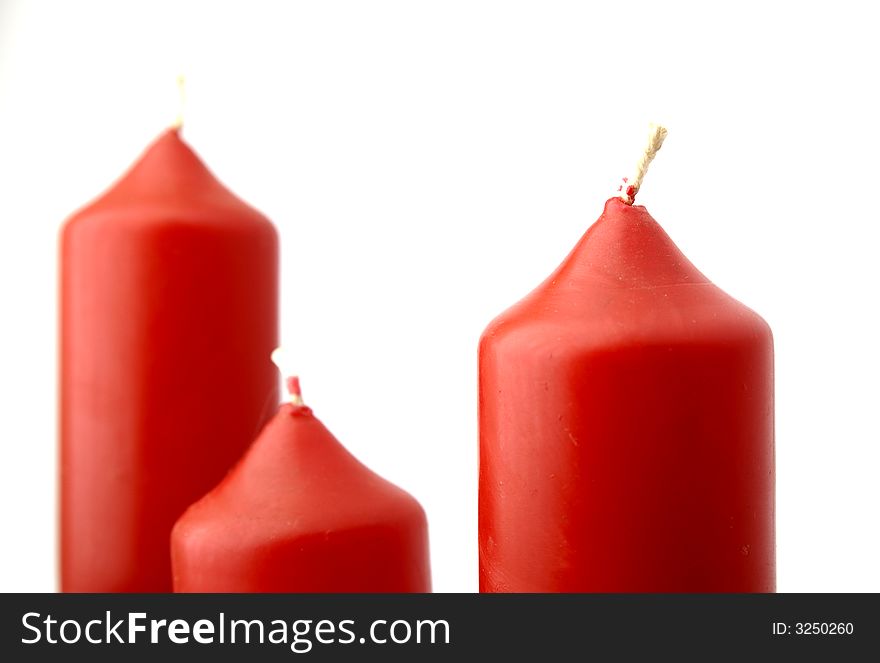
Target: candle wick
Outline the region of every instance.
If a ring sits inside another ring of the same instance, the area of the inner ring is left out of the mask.
[[[302,397],[299,376],[291,376],[292,372],[288,372],[287,368],[289,364],[287,355],[283,352],[281,348],[276,348],[272,353],[271,358],[273,362],[282,374],[287,375],[286,380],[286,387],[290,397],[289,402],[295,406],[303,406],[304,402]]]
[[[287,378],[286,384],[290,397],[290,402],[296,406],[303,406],[304,402],[302,397],[299,376],[292,376]]]
[[[622,183],[618,188],[619,196],[625,204],[632,205],[641,185],[648,168],[655,157],[668,133],[666,128],[651,123],[647,143],[643,153],[637,163],[633,176],[623,178]]]
[[[184,111],[186,99],[185,80],[185,76],[181,74],[177,76],[178,98],[178,111],[174,121],[172,124],[172,128],[177,129],[181,129],[184,122]]]

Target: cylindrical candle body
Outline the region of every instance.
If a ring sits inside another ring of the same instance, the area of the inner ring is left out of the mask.
[[[162,135],[112,189],[66,222],[61,239],[61,370],[60,383],[61,491],[61,586],[64,591],[101,592],[171,591],[170,530],[179,515],[228,471],[278,404],[277,374],[269,358],[277,342],[277,237],[271,222],[238,199],[217,181],[173,129]]]
[[[775,590],[773,397],[772,337],[768,325],[756,314],[721,291],[693,267],[645,210],[611,199],[601,216],[551,278],[489,325],[480,344],[480,465],[479,508],[480,590],[487,592],[766,592]]]
[[[174,589],[178,592],[427,592],[431,591],[427,523],[424,512],[414,497],[375,474],[354,458],[307,408],[289,403],[282,405],[238,465],[218,486],[186,511],[174,528],[172,539]]]

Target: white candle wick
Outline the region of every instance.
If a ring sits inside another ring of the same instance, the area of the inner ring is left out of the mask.
[[[619,196],[624,203],[632,205],[641,185],[649,166],[655,157],[668,133],[666,128],[652,123],[649,127],[648,140],[643,152],[637,163],[632,177],[624,177],[622,183],[618,188]]]
[[[271,359],[285,379],[287,388],[289,395],[289,402],[296,406],[303,406],[304,402],[301,393],[299,381],[299,377],[293,372],[289,371],[290,365],[289,358],[285,352],[279,347],[272,352]]]
[[[181,129],[184,122],[184,112],[186,99],[185,80],[185,76],[182,74],[178,75],[176,80],[178,89],[178,111],[172,126],[173,129]]]

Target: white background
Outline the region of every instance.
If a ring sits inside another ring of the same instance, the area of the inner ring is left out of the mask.
[[[765,316],[775,331],[777,358],[778,576],[780,591],[880,591],[880,480],[878,257],[878,24],[870,3],[697,3],[660,7],[661,3],[447,2],[32,2],[0,0],[0,404],[1,590],[55,589],[55,454],[56,238],[62,219],[109,185],[177,113],[175,76],[187,74],[186,137],[223,181],[276,222],[283,241],[283,338],[302,376],[305,397],[324,421],[363,461],[419,498],[429,514],[436,591],[476,591],[476,342],[485,323],[548,275],[602,210],[603,203],[638,155],[649,120],[664,122],[671,132],[638,196],[689,256],[715,282]]]

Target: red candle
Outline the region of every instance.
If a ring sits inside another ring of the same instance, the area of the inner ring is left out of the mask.
[[[302,403],[296,378],[288,382],[293,401],[283,404],[232,472],[213,490],[187,510],[175,526],[172,537],[174,588],[176,592],[429,592],[431,588],[426,517],[419,503],[404,491],[378,476],[355,459]]]
[[[482,336],[480,347],[480,467],[479,494],[480,590],[486,592],[767,592],[775,590],[773,408],[773,356],[771,330],[761,317],[717,288],[691,264],[643,207],[630,204],[643,174],[664,133],[657,133],[632,187],[607,202],[604,212],[555,272],[533,292],[493,321]]]
[[[277,375],[268,357],[277,342],[277,238],[271,222],[223,187],[173,129],[163,134],[110,190],[66,221],[61,238],[61,351],[60,404],[61,590],[87,592],[151,592],[172,590],[168,539],[172,525],[185,508],[215,484],[241,455],[278,400]]]

